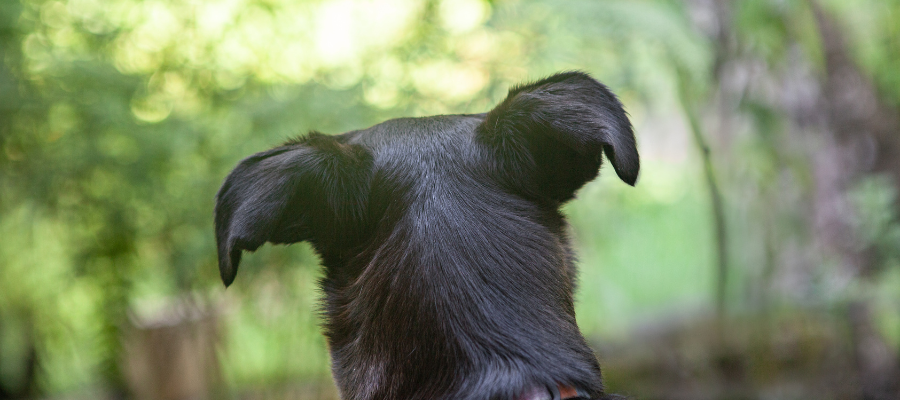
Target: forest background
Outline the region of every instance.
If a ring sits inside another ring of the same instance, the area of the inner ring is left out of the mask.
[[[0,398],[233,398],[238,399],[335,398],[326,347],[318,325],[318,260],[307,245],[269,246],[246,258],[239,281],[226,291],[218,280],[212,224],[213,197],[224,176],[241,158],[311,130],[337,134],[401,116],[487,112],[512,85],[563,70],[586,70],[620,95],[635,124],[643,166],[637,187],[622,185],[608,169],[567,206],[582,272],[576,306],[580,327],[598,351],[609,389],[644,399],[899,399],[900,390],[900,0],[621,0],[2,0],[0,10]]]

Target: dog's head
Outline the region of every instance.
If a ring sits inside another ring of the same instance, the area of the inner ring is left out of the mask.
[[[228,177],[218,193],[215,218],[220,272],[225,285],[233,283],[243,251],[253,251],[264,243],[311,242],[325,264],[326,323],[338,385],[353,398],[439,397],[449,393],[474,393],[488,386],[504,386],[491,393],[514,395],[530,382],[566,381],[597,394],[600,374],[576,327],[572,303],[573,271],[560,205],[573,197],[576,190],[597,176],[604,153],[621,180],[634,185],[640,166],[632,129],[620,102],[607,88],[584,73],[569,72],[512,89],[503,102],[487,114],[442,116],[391,120],[364,130],[329,136],[314,133],[243,160]],[[537,372],[547,363],[562,373]]]

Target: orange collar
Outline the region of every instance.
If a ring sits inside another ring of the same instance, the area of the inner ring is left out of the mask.
[[[565,385],[561,384],[557,384],[557,388],[559,393],[560,400],[575,399],[581,397],[576,389],[570,386]]]
[[[564,400],[587,399],[587,397],[579,393],[578,390],[573,387],[559,383],[558,383],[555,388],[550,388],[538,386],[534,386],[520,396],[517,397],[516,400]]]

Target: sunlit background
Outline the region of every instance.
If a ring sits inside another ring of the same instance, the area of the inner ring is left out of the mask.
[[[581,269],[577,308],[580,328],[598,352],[608,389],[643,399],[880,399],[900,400],[900,202],[900,0],[636,0],[496,1],[470,0],[2,0],[0,10],[0,398],[87,399],[336,399],[317,311],[319,263],[308,245],[268,246],[245,258],[239,278],[227,291],[219,282],[212,225],[213,199],[219,184],[239,159],[311,130],[337,134],[401,116],[484,112],[503,99],[509,86],[564,70],[585,70],[612,88],[622,98],[636,128],[642,160],[641,178],[633,189],[606,170],[567,206]]]

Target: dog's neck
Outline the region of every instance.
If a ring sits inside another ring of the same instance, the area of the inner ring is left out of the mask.
[[[573,386],[555,386],[564,380],[596,391],[599,368],[577,329],[572,302],[570,258],[561,215],[554,209],[543,209],[522,200],[520,206],[509,206],[518,199],[484,192],[467,198],[464,189],[447,188],[447,196],[461,196],[448,201],[437,198],[416,199],[421,203],[406,204],[390,231],[383,232],[381,239],[346,265],[328,271],[359,270],[359,276],[341,281],[326,276],[326,328],[334,359],[372,360],[350,366],[334,365],[335,375],[354,382],[366,382],[351,389],[366,388],[351,399],[402,398],[424,386],[445,392],[493,393],[496,389],[511,396],[534,383],[571,395]],[[454,380],[460,371],[466,371],[468,390],[449,390],[461,384]],[[505,212],[490,212],[489,202],[506,202]],[[545,376],[536,376],[532,371],[552,366]],[[435,376],[433,371],[452,371],[446,376]],[[584,347],[574,350],[571,343],[580,343]],[[539,400],[543,397],[524,397],[520,400]],[[366,336],[365,332],[379,332],[378,336]]]

